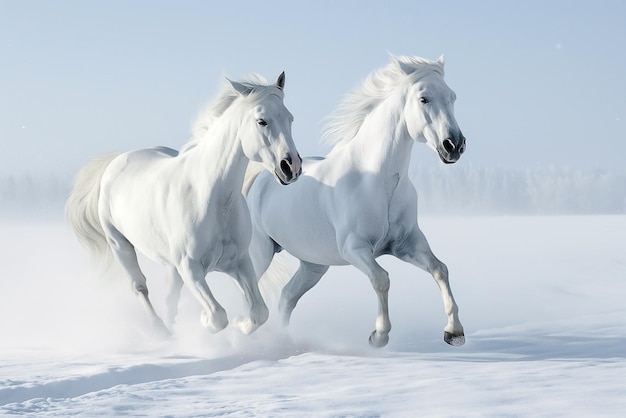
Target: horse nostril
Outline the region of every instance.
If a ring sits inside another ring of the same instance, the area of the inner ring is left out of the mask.
[[[466,140],[467,139],[463,138],[462,143],[459,149],[459,154],[463,154],[465,152],[466,148]]]
[[[449,153],[453,152],[455,149],[456,148],[453,142],[449,139],[445,139],[443,142],[443,146],[445,150]]]
[[[283,174],[285,175],[286,179],[290,180],[292,176],[291,171],[290,159],[288,158],[281,160],[280,167],[280,168]]]

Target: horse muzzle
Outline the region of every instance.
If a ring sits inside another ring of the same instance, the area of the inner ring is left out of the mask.
[[[450,164],[454,163],[460,159],[461,155],[465,152],[466,148],[466,138],[461,135],[457,141],[451,138],[447,138],[442,141],[441,145],[437,147],[437,151],[442,162],[446,164]]]
[[[274,172],[275,176],[279,182],[283,185],[287,185],[293,183],[298,179],[302,172],[302,159],[298,153],[294,159],[289,155],[285,158],[280,161],[279,167],[276,168]]]

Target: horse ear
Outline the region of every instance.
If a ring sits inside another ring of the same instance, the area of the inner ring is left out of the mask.
[[[285,81],[285,72],[283,71],[279,76],[276,82],[277,87],[282,90],[284,89]]]
[[[243,96],[247,96],[248,95],[252,92],[252,88],[238,82],[230,80],[231,79],[226,78],[227,80],[233,88],[233,89]]]
[[[412,66],[407,63],[403,62],[402,60],[396,59],[395,61],[401,70],[404,74],[408,75],[412,74],[415,70],[415,67]]]
[[[443,69],[445,62],[445,58],[443,53],[438,59],[437,62]]]

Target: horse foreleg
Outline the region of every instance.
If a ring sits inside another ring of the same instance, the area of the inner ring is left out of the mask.
[[[465,339],[463,327],[458,316],[458,307],[453,296],[449,282],[447,266],[436,257],[431,250],[426,238],[420,230],[416,229],[404,243],[400,247],[395,249],[394,254],[397,258],[410,263],[426,271],[431,274],[439,288],[443,300],[445,312],[447,317],[447,324],[444,330],[444,341],[449,344],[455,346],[459,346],[465,344]]]
[[[276,245],[272,240],[260,231],[253,227],[253,231],[251,241],[249,247],[249,255],[252,262],[256,277],[260,279],[267,270],[271,263],[276,250]]]
[[[249,334],[256,330],[261,325],[266,322],[269,316],[269,310],[265,303],[259,290],[257,277],[256,277],[252,263],[249,256],[244,256],[238,263],[237,268],[231,271],[225,271],[234,278],[243,292],[250,309],[250,314],[249,318],[235,318],[233,323],[245,334]]]
[[[167,319],[168,326],[172,327],[175,322],[175,319],[177,315],[179,301],[181,289],[183,285],[183,280],[175,267],[169,267],[167,279],[168,281],[168,286],[166,299],[167,313]]]
[[[199,262],[189,259],[184,259],[177,267],[178,273],[187,287],[201,304],[203,308],[201,316],[201,324],[212,332],[218,332],[225,328],[228,324],[228,320],[226,312],[213,296],[205,280],[205,271]]]
[[[388,310],[388,294],[390,286],[390,282],[388,272],[381,267],[376,261],[368,244],[364,242],[354,242],[344,245],[343,258],[368,276],[377,295],[378,299],[378,313],[375,325],[375,329],[371,334],[369,340],[370,344],[375,347],[383,347],[388,343],[391,326]]]
[[[309,290],[318,283],[321,278],[328,270],[329,266],[320,265],[306,262],[301,260],[299,268],[282,290],[279,305],[279,310],[283,324],[288,325],[293,310],[302,296]]]

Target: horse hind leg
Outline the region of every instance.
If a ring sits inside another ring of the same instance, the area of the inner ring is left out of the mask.
[[[138,262],[136,252],[133,245],[120,234],[117,230],[114,236],[109,235],[109,242],[111,246],[113,254],[129,277],[131,282],[132,289],[137,296],[144,307],[150,315],[151,321],[156,330],[166,335],[171,334],[156,312],[149,298],[147,285],[145,276],[141,270]]]
[[[167,318],[166,316],[167,323],[170,328],[174,325],[178,310],[178,306],[181,290],[183,285],[183,281],[177,269],[173,266],[168,268],[168,286],[166,299],[167,313]]]
[[[308,291],[320,281],[321,277],[328,271],[329,266],[315,264],[300,260],[299,268],[283,289],[281,295],[279,303],[279,310],[282,322],[285,326],[289,324],[291,315],[300,298]]]

